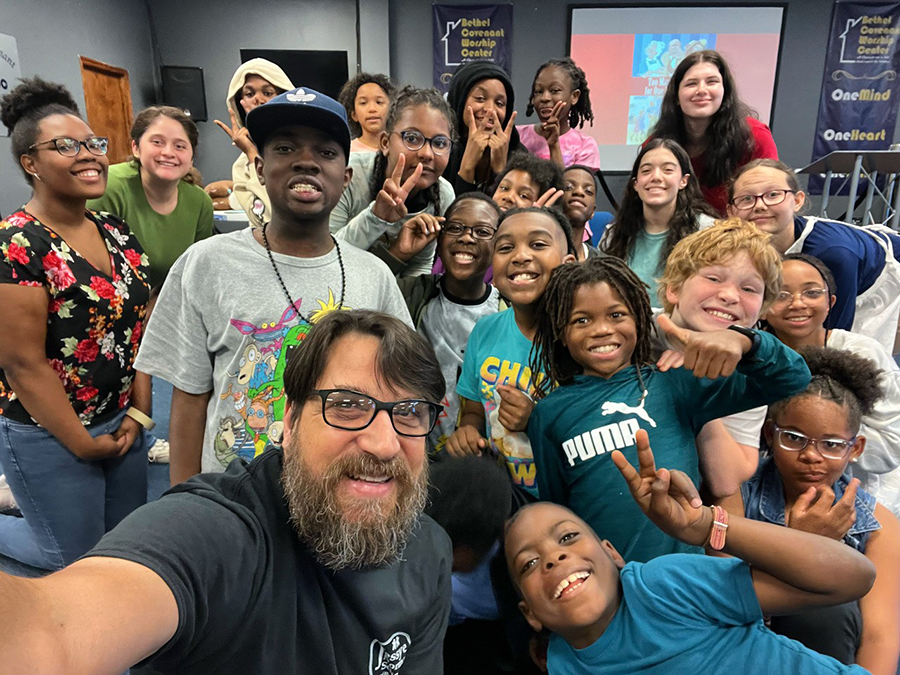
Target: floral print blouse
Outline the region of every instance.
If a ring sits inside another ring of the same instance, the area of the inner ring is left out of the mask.
[[[95,223],[109,251],[112,273],[111,277],[96,268],[50,228],[22,209],[0,221],[0,283],[46,288],[49,298],[45,353],[49,363],[60,378],[74,410],[85,425],[104,418],[129,405],[134,373],[133,365],[142,334],[149,289],[146,279],[149,268],[147,256],[124,222],[111,214],[85,213]],[[0,414],[18,422],[36,424],[19,400],[0,368]],[[2,317],[7,322],[15,317]]]

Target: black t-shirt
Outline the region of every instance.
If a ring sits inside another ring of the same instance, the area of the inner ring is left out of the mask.
[[[440,675],[442,671],[442,645],[451,603],[451,546],[447,534],[429,517],[422,515],[399,563],[381,569],[332,572],[317,563],[293,530],[279,480],[282,468],[281,451],[269,450],[249,464],[235,460],[224,474],[198,476],[174,488],[161,499],[134,512],[99,542],[89,555],[128,559],[152,569],[168,584],[178,604],[179,620],[175,636],[147,662],[160,672],[184,675],[312,674],[319,675]]]

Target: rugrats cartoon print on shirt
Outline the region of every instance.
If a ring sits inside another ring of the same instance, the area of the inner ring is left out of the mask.
[[[301,299],[286,308],[279,319],[257,325],[239,318],[231,318],[230,326],[245,337],[237,359],[227,374],[230,379],[226,388],[219,396],[222,401],[231,400],[233,407],[229,414],[218,419],[213,444],[217,460],[225,467],[235,458],[240,457],[248,461],[261,453],[270,444],[279,445],[282,437],[285,397],[283,386],[284,370],[293,351],[302,343],[313,324],[338,307],[333,292],[330,288],[327,301],[317,300],[318,308],[310,314],[308,323],[300,316]],[[352,309],[344,304],[341,309]]]

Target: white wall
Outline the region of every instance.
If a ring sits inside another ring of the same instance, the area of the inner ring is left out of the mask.
[[[136,112],[154,99],[154,79],[146,7],[142,0],[0,0],[0,32],[16,37],[21,77],[40,76],[45,79],[67,85],[84,114],[84,102],[79,57],[81,55],[127,69],[129,74],[133,104]],[[31,193],[12,155],[9,137],[1,137],[0,142],[0,214],[8,214],[26,202]]]

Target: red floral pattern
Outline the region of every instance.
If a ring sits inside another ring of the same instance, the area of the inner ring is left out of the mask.
[[[106,245],[112,265],[111,277],[96,268],[54,232],[23,210],[0,221],[0,282],[45,288],[49,295],[46,349],[49,364],[59,377],[74,409],[85,425],[95,418],[128,406],[134,375],[133,365],[141,337],[149,290],[146,280],[149,265],[140,245],[125,224],[114,216],[89,213]],[[34,423],[10,387],[4,373],[0,369],[0,414],[24,423]]]

